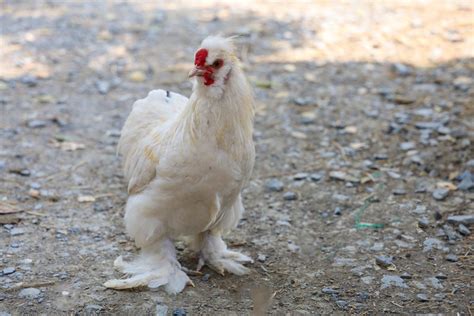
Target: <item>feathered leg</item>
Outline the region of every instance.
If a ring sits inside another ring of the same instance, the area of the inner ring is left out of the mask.
[[[124,279],[109,280],[103,285],[109,288],[118,289],[126,289],[147,286],[154,289],[163,285],[168,293],[173,294],[181,292],[188,283],[192,285],[192,282],[186,274],[182,271],[181,266],[177,260],[173,243],[167,239],[143,249],[139,257],[131,262],[124,262],[120,256],[114,261],[114,266],[132,277]]]
[[[238,275],[248,274],[251,271],[241,263],[251,263],[254,261],[249,257],[236,251],[228,250],[226,245],[219,233],[205,232],[201,237],[201,242],[200,257],[197,269],[198,271],[206,264],[221,275],[224,275],[225,271]]]

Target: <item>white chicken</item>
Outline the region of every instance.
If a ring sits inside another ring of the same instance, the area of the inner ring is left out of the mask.
[[[200,255],[198,270],[205,264],[222,274],[226,271],[239,275],[250,272],[242,263],[253,262],[248,256],[228,249],[222,238],[222,234],[235,228],[244,211],[241,198],[241,190],[250,177],[254,162],[255,152],[252,138],[254,109],[253,94],[235,55],[232,39],[215,36],[205,38],[195,54],[195,66],[188,75],[194,78],[193,93],[189,99],[179,94],[161,90],[151,91],[146,98],[136,101],[123,128],[118,148],[124,159],[123,167],[128,184],[129,195],[125,210],[125,224],[127,232],[141,250],[139,257],[131,262],[124,262],[120,256],[113,264],[129,276],[125,279],[108,280],[104,285],[109,288],[122,289],[144,286],[156,287],[163,286],[168,293],[179,293],[191,281],[177,260],[173,239],[182,236],[189,236],[192,241],[191,245]]]

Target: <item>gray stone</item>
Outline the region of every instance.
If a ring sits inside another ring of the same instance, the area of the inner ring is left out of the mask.
[[[408,280],[412,279],[412,275],[408,274],[410,273],[405,272],[403,273],[399,276],[403,279]]]
[[[446,295],[447,294],[441,293],[436,293],[434,296],[435,300],[437,301],[441,301],[445,299]]]
[[[474,224],[474,214],[469,214],[471,215],[456,215],[448,216],[447,220],[449,223],[456,224],[462,224],[467,225]]]
[[[416,128],[421,129],[429,129],[433,130],[437,129],[440,125],[439,123],[435,122],[417,122],[415,125]]]
[[[336,303],[338,307],[342,309],[346,309],[348,305],[348,302],[344,300],[337,300]]]
[[[443,286],[438,278],[434,277],[429,277],[431,278],[427,278],[425,281],[434,288],[437,289],[442,289],[443,287]]]
[[[33,119],[34,120],[29,120],[27,123],[27,127],[32,128],[43,128],[47,126],[48,122],[43,120]]]
[[[386,268],[393,265],[393,257],[391,256],[380,255],[375,258],[376,264],[381,267]]]
[[[294,192],[289,191],[289,192],[284,193],[283,198],[284,200],[289,201],[293,201],[298,199],[298,197],[296,193]]]
[[[88,304],[90,305],[86,305],[85,310],[86,312],[90,313],[94,312],[98,312],[102,310],[103,308],[102,306],[94,304]]]
[[[451,130],[447,127],[443,126],[439,126],[441,127],[438,127],[437,131],[439,134],[446,135],[450,134]]]
[[[183,308],[175,308],[173,311],[172,315],[175,316],[186,316],[187,314],[186,310]]]
[[[312,173],[311,175],[310,173],[310,178],[311,180],[316,182],[320,181],[323,177],[323,174],[321,173]]]
[[[266,256],[263,254],[258,254],[257,259],[259,262],[265,262],[266,260]]]
[[[384,249],[384,243],[382,242],[375,242],[371,248],[369,249],[372,251],[376,251],[374,252],[381,251]]]
[[[404,77],[408,76],[412,74],[412,72],[411,68],[403,64],[399,63],[394,63],[392,66],[392,70],[398,75],[402,77]]]
[[[448,224],[446,224],[442,227],[445,234],[448,238],[449,241],[453,241],[460,240],[461,238],[461,236]]]
[[[294,175],[293,179],[298,181],[307,179],[308,177],[308,173],[296,173],[298,174]]]
[[[474,181],[470,177],[468,178],[466,177],[459,183],[458,188],[459,189],[463,191],[468,191],[474,188]]]
[[[434,238],[427,238],[423,243],[424,249],[423,247],[423,252],[426,252],[431,251],[434,249],[441,250],[446,252],[450,250],[446,247],[444,242],[438,239]]]
[[[447,276],[442,273],[439,273],[434,277],[441,280],[444,280],[448,278]]]
[[[266,189],[270,191],[276,192],[280,192],[283,191],[284,187],[284,186],[283,182],[277,179],[273,178],[266,181],[265,186]]]
[[[425,117],[429,117],[433,115],[433,110],[430,108],[421,108],[414,110],[413,114],[414,113],[416,115]]]
[[[427,190],[428,184],[425,182],[417,182],[415,185],[415,193],[425,193]]]
[[[405,195],[407,193],[405,189],[406,188],[401,187],[397,187],[399,188],[394,189],[392,193],[395,195]]]
[[[400,144],[400,149],[401,149],[405,151],[406,151],[416,148],[416,144],[413,142],[404,142]]]
[[[12,274],[17,270],[13,267],[7,267],[2,270],[3,275],[7,275]]]
[[[458,257],[454,254],[449,254],[446,256],[446,260],[450,262],[456,262],[458,261]]]
[[[338,294],[339,292],[339,291],[330,287],[325,287],[321,289],[322,293],[327,294]]]
[[[35,288],[24,288],[26,289],[22,289],[18,295],[20,298],[31,299],[35,299],[40,297],[41,293],[41,292],[39,289]]]
[[[422,293],[416,295],[417,300],[421,302],[425,302],[429,301],[429,300],[426,294]]]
[[[32,75],[26,75],[21,78],[21,82],[29,87],[35,87],[37,85],[38,81],[36,76]]]
[[[10,235],[13,236],[17,236],[22,235],[24,234],[24,230],[20,228],[14,228],[10,230]]]
[[[161,304],[157,304],[156,309],[156,316],[167,316],[168,310],[168,306]]]
[[[313,99],[309,98],[296,97],[298,98],[294,98],[293,101],[294,104],[300,106],[305,106],[310,105],[315,103],[315,102]]]
[[[471,231],[463,224],[459,224],[458,229],[459,233],[464,236],[467,236],[471,234]]]
[[[381,282],[381,289],[383,289],[388,288],[393,286],[403,288],[408,288],[408,286],[405,282],[400,276],[392,275],[383,275]]]
[[[418,220],[418,226],[421,228],[425,228],[429,227],[429,221],[426,217],[422,217],[422,218]]]
[[[101,80],[100,80],[96,82],[96,86],[100,94],[107,94],[110,89],[110,85],[111,86],[109,82]]]
[[[438,188],[434,190],[432,194],[433,198],[437,200],[443,200],[447,197],[449,193],[449,189],[445,188]]]

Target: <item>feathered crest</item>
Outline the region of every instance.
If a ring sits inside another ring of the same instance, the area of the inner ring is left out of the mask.
[[[238,35],[231,36],[229,37],[225,37],[221,35],[214,35],[206,37],[201,44],[201,48],[205,48],[209,50],[221,50],[225,51],[230,54],[235,54],[235,47],[234,40],[239,37],[238,36]]]

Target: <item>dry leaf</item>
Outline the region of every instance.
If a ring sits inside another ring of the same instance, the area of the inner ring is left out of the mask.
[[[66,151],[72,151],[81,150],[85,148],[85,145],[80,143],[72,142],[60,142],[62,143],[56,142],[54,145],[55,147],[59,147],[61,150]]]
[[[97,199],[94,196],[86,195],[82,196],[79,196],[77,199],[77,201],[81,203],[89,202],[93,202]]]
[[[349,126],[345,127],[344,131],[349,134],[353,134],[357,133],[357,127],[355,126]]]
[[[297,131],[293,131],[292,133],[291,131],[291,136],[292,136],[298,139],[307,139],[307,135],[301,132]]]
[[[131,81],[141,83],[139,82],[144,82],[146,79],[146,74],[142,71],[137,70],[130,73],[128,77]]]
[[[455,186],[453,183],[449,182],[439,182],[435,185],[439,188],[445,188],[451,191],[453,191],[457,190],[456,184]]]
[[[21,220],[17,215],[11,214],[5,214],[0,216],[0,224],[17,224]]]
[[[29,195],[34,198],[39,198],[40,196],[40,192],[38,190],[34,189],[30,189],[28,192]]]
[[[15,213],[23,211],[20,209],[15,205],[11,203],[4,201],[0,201],[0,214],[8,214]]]

